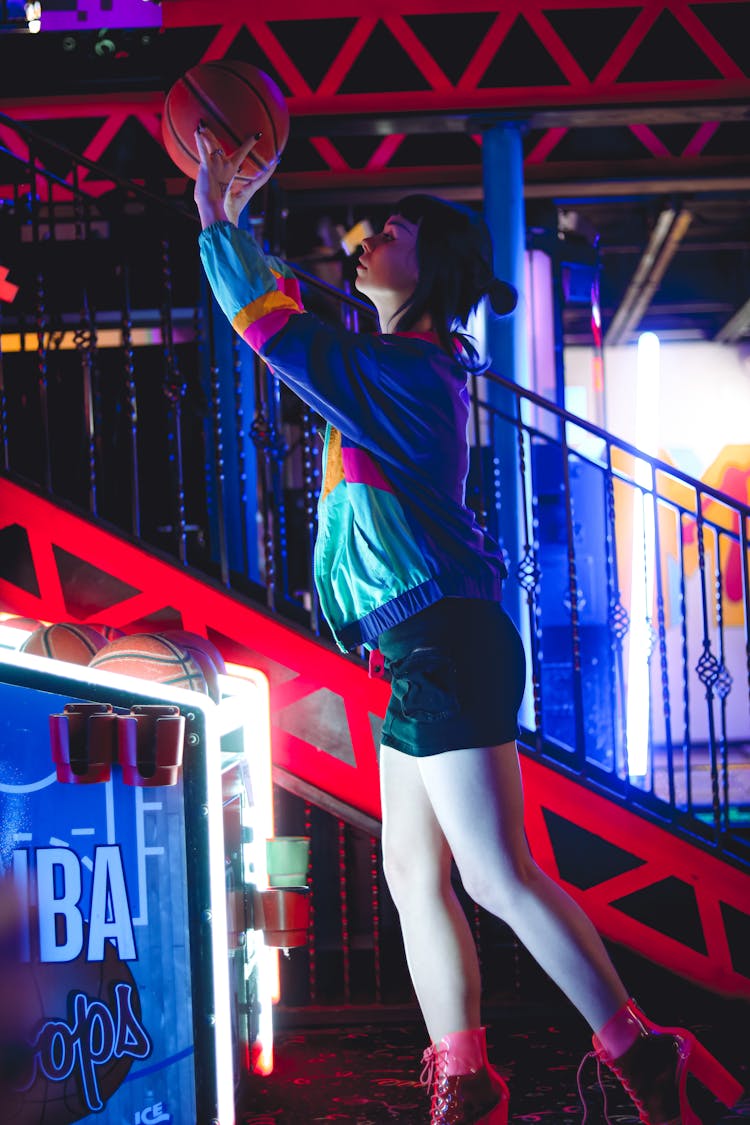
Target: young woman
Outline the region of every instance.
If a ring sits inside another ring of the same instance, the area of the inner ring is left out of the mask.
[[[485,296],[500,315],[513,311],[515,292],[493,276],[491,243],[486,227],[473,213],[426,196],[410,196],[396,207],[380,233],[363,241],[356,286],[377,309],[381,334],[366,336],[331,326],[302,311],[295,278],[279,261],[265,257],[250,235],[235,226],[243,207],[274,171],[270,167],[252,184],[233,178],[255,139],[227,156],[206,128],[195,136],[202,160],[194,192],[201,220],[200,251],[212,291],[238,334],[328,423],[315,558],[316,583],[323,610],[339,647],[379,649],[392,679],[392,695],[383,727],[381,754],[384,870],[399,913],[410,973],[432,1043],[423,1056],[432,1089],[431,1125],[507,1125],[509,1094],[505,1083],[488,1063],[480,1010],[479,966],[470,928],[450,883],[453,858],[469,896],[507,924],[583,1015],[595,1033],[594,1050],[622,1079],[648,1125],[700,1125],[685,1096],[687,1072],[692,1071],[729,1105],[740,1096],[741,1087],[687,1030],[653,1026],[629,997],[587,915],[534,861],[524,835],[522,786],[515,738],[525,675],[522,641],[499,603],[505,571],[497,546],[478,527],[465,502],[468,408],[467,371],[478,364],[471,342],[461,334],[470,312]]]

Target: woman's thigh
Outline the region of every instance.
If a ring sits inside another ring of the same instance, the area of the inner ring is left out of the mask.
[[[516,744],[511,742],[499,746],[457,750],[417,760],[426,795],[433,813],[453,855],[467,891],[480,901],[493,896],[502,896],[504,888],[526,877],[537,868],[530,856],[524,828],[523,788]]]
[[[384,869],[392,891],[432,888],[450,878],[450,852],[446,839],[427,792],[417,759],[384,744],[380,753],[380,774],[382,817],[382,842]]]

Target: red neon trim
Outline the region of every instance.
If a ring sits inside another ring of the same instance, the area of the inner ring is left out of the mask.
[[[42,596],[35,597],[6,581],[0,581],[0,596],[8,611],[46,621],[72,620],[64,605],[52,547],[58,546],[142,591],[105,611],[95,611],[90,619],[125,626],[166,605],[185,610],[183,625],[206,636],[210,628],[241,648],[249,643],[262,658],[279,664],[290,677],[271,687],[273,759],[276,765],[373,817],[380,815],[377,759],[370,716],[383,717],[389,696],[388,684],[368,678],[364,667],[279,620],[227,594],[225,590],[187,572],[1,478],[0,505],[5,526],[18,524],[26,530]],[[532,850],[538,862],[580,902],[604,937],[634,949],[653,961],[716,990],[750,997],[750,979],[734,971],[720,904],[724,903],[746,914],[750,895],[750,876],[615,802],[581,787],[578,783],[531,755],[522,756],[522,770],[526,800],[526,824]],[[544,814],[547,809],[642,860],[640,866],[585,890],[562,882]],[[694,888],[707,952],[703,954],[624,913],[615,903],[626,895],[655,884],[672,876]],[[281,728],[281,708],[325,688],[342,700],[356,764],[345,762],[326,750],[293,735]],[[252,651],[245,662],[253,664]]]
[[[324,687],[344,700],[347,715],[363,712],[356,720],[358,766],[347,765],[318,747],[287,734],[277,724],[274,728],[274,753],[285,767],[319,785],[322,775],[333,796],[372,815],[378,815],[377,763],[372,737],[364,742],[362,732],[369,723],[368,712],[383,717],[389,695],[388,684],[370,681],[362,664],[329,648],[277,619],[241,602],[178,567],[161,560],[6,480],[0,480],[1,507],[6,526],[17,523],[26,529],[42,595],[37,599],[9,583],[0,581],[0,595],[10,611],[44,620],[61,621],[72,620],[64,602],[52,550],[54,544],[131,585],[139,586],[142,592],[104,610],[95,611],[90,619],[124,627],[168,605],[188,608],[191,628],[205,635],[208,627],[242,646],[247,645],[292,672],[293,678],[270,689],[273,713],[286,703]]]
[[[706,26],[692,10],[690,5],[683,0],[671,0],[669,7],[672,13],[690,37],[693,42],[726,78],[738,78],[743,77],[744,73],[741,68],[713,36]]]
[[[522,10],[528,24],[536,34],[539,41],[545,48],[551,57],[571,84],[583,88],[590,86],[590,80],[576,59],[551,25],[542,12],[537,11],[532,7]]]
[[[16,157],[25,163],[29,162],[29,153],[28,146],[16,132],[4,125],[0,125],[0,142]]]
[[[719,128],[719,122],[703,122],[697,129],[694,135],[685,147],[681,155],[686,158],[700,155],[709,141]]]
[[[453,89],[452,84],[442,69],[420,40],[411,29],[402,16],[393,14],[383,18],[383,22],[389,29],[425,79],[435,91],[443,91]]]
[[[568,132],[568,127],[555,127],[547,129],[543,135],[531,151],[526,155],[524,163],[528,165],[539,164],[544,163],[549,155]]]
[[[230,48],[234,40],[244,26],[244,19],[229,21],[222,19],[220,27],[200,58],[197,62],[204,63],[223,59]],[[215,19],[206,22],[215,24]]]
[[[365,166],[365,171],[379,171],[387,165],[407,135],[394,133],[384,138],[380,143],[370,158]]]
[[[463,92],[476,89],[477,85],[487,70],[501,44],[510,30],[518,13],[518,8],[514,5],[508,7],[505,12],[499,14],[489,29],[484,39],[457,84],[457,89]]]
[[[359,19],[342,45],[336,57],[331,64],[325,77],[318,87],[317,96],[335,94],[376,26],[377,18],[372,15],[366,15]]]
[[[604,935],[687,977],[708,982],[719,990],[750,996],[750,980],[732,969],[719,902],[723,902],[746,914],[750,897],[750,877],[699,848],[693,846],[630,810],[587,790],[583,800],[580,787],[571,779],[552,770],[531,756],[522,757],[527,826],[535,859],[578,900]],[[625,849],[644,861],[642,865],[584,891],[560,879],[543,816],[545,807],[598,836]],[[632,918],[612,904],[620,898],[671,876],[677,877],[695,888],[700,914],[704,924],[705,955]]]
[[[109,115],[88,143],[82,155],[93,162],[98,162],[102,155],[125,123],[128,116],[127,112],[120,112]],[[83,169],[85,175],[88,171]]]
[[[633,134],[655,157],[669,157],[672,155],[669,150],[664,144],[648,126],[639,124],[627,126]]]
[[[326,163],[332,171],[341,172],[351,170],[350,166],[345,160],[334,144],[326,137],[318,136],[316,137],[310,137],[310,143]]]
[[[310,87],[294,63],[264,20],[254,16],[249,16],[246,20],[246,25],[256,41],[287,85],[293,95],[308,95],[312,92]]]
[[[19,121],[78,118],[105,117],[111,114],[121,113],[138,116],[141,112],[160,113],[163,107],[164,93],[155,91],[139,95],[130,93],[116,94],[104,94],[96,99],[70,95],[26,98],[22,100],[9,98],[3,100],[3,112]]]
[[[325,19],[346,16],[352,17],[372,11],[372,0],[321,0],[313,7],[308,0],[277,0],[272,18],[276,20]],[[216,0],[162,0],[162,24],[163,28],[204,26],[217,24]],[[436,0],[380,0],[377,11],[385,16],[396,12],[406,14],[435,14]],[[523,11],[543,12],[549,10],[583,10],[587,5],[586,0],[522,0]],[[602,9],[658,7],[659,11],[675,5],[671,2],[667,5],[659,0],[597,0],[596,7]],[[245,18],[247,11],[247,0],[223,0],[221,8],[222,22]],[[466,10],[466,5],[459,0],[438,0],[440,13],[460,13]],[[497,11],[497,0],[471,0],[471,11]],[[717,0],[690,0],[692,7],[699,8],[713,3]],[[724,0],[729,3],[743,4],[748,0]]]
[[[644,39],[666,6],[662,3],[646,5],[635,19],[594,80],[593,89],[598,92],[599,87],[616,81],[624,68]]]

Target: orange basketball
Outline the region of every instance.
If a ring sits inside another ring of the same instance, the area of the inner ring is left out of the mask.
[[[216,646],[209,639],[188,631],[175,629],[163,630],[158,635],[169,640],[180,648],[190,653],[203,672],[207,685],[209,695],[216,703],[220,702],[221,696],[218,678],[218,673],[225,674],[226,668],[222,655]]]
[[[251,180],[278,158],[286,145],[289,133],[289,112],[282,92],[271,77],[253,65],[242,61],[225,59],[196,65],[175,82],[166,95],[162,121],[163,140],[168,153],[180,169],[192,179],[196,178],[200,162],[193,134],[201,120],[214,133],[220,146],[229,154],[258,131],[263,134],[241,167],[241,173]]]
[[[107,643],[105,637],[91,626],[75,623],[58,623],[38,628],[28,637],[21,647],[21,651],[81,665],[87,665],[93,656]]]
[[[89,662],[90,667],[208,694],[208,684],[199,663],[188,650],[157,634],[135,634],[121,637],[106,644]]]
[[[41,626],[42,622],[37,619],[19,616],[10,616],[0,618],[0,625],[7,627],[31,632]]]

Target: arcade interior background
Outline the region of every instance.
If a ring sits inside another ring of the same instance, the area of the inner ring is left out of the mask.
[[[372,310],[353,290],[357,240],[410,191],[426,191],[476,207],[507,240],[501,252],[522,294],[513,329],[491,339],[500,361],[472,384],[470,503],[510,564],[506,603],[530,654],[520,742],[530,843],[538,862],[587,908],[633,991],[657,1019],[689,1025],[746,1083],[750,928],[750,4],[744,0],[404,0],[247,3],[242,0],[0,0],[0,864],[6,877],[8,958],[0,964],[0,1036],[9,1037],[16,1015],[33,1026],[22,1091],[4,1070],[0,1082],[13,1125],[61,1125],[78,1120],[269,1125],[333,1119],[366,1125],[427,1120],[429,1098],[418,1082],[423,1033],[381,864],[377,751],[388,686],[368,677],[364,652],[343,656],[333,645],[311,583],[323,425],[231,336],[201,277],[192,186],[164,150],[164,96],[184,71],[202,62],[241,58],[273,77],[290,109],[290,135],[277,173],[245,217],[259,239],[295,269],[308,309],[363,333],[374,330]],[[585,1026],[507,928],[475,907],[457,887],[479,946],[493,1058],[512,1084],[511,1120],[571,1125],[584,1119],[575,1072],[589,1045]],[[304,871],[275,873],[266,840],[306,840]],[[697,1091],[700,1120],[723,1123],[750,1116],[747,1097],[729,1112]],[[147,635],[132,663],[106,664],[99,648]],[[158,680],[156,650],[179,666],[188,690]],[[610,1121],[636,1122],[634,1106],[608,1086]],[[584,1073],[589,1121],[605,1119],[594,1075]],[[155,773],[153,756],[175,750],[181,764]]]

